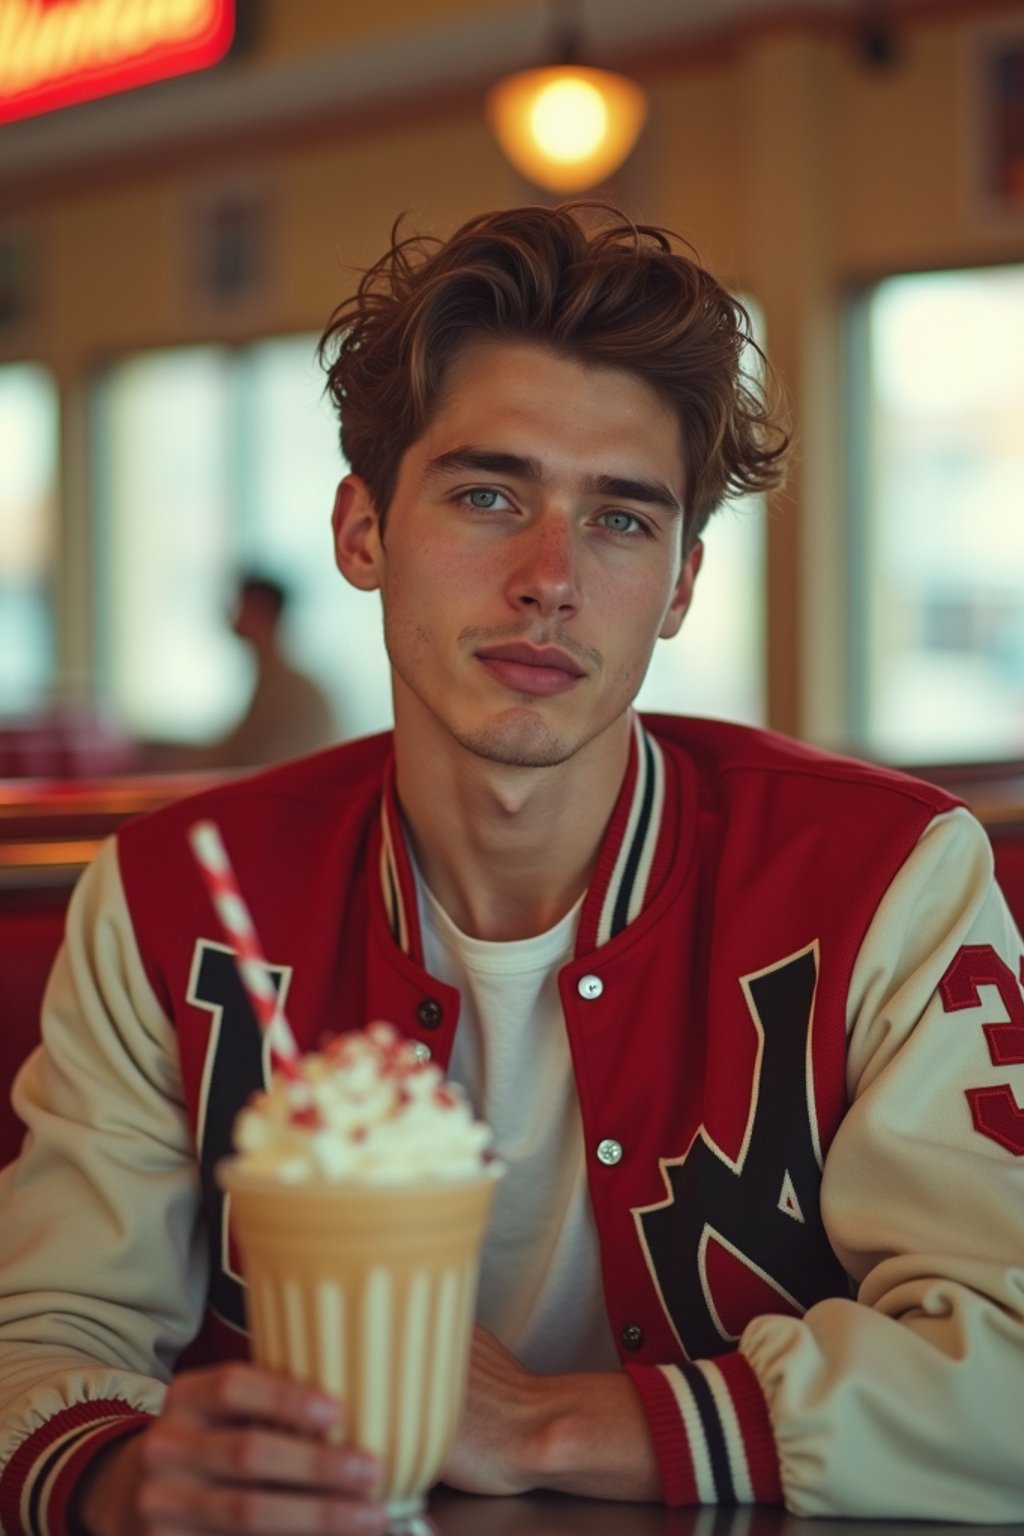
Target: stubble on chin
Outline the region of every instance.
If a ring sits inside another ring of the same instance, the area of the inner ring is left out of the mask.
[[[508,722],[473,731],[454,731],[455,738],[463,749],[485,761],[508,767],[534,769],[554,767],[569,760],[574,754],[575,749],[540,722],[536,720],[529,722]]]

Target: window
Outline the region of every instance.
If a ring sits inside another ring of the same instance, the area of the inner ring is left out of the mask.
[[[313,354],[316,337],[300,336],[239,349],[200,347],[160,351],[123,361],[108,371],[98,390],[97,426],[100,473],[97,502],[102,514],[99,591],[101,683],[104,701],[123,728],[148,739],[204,740],[224,731],[243,710],[251,685],[247,657],[229,629],[229,611],[238,570],[255,567],[289,586],[285,642],[294,661],[317,677],[333,701],[343,736],[385,728],[392,717],[377,598],[351,590],[334,569],[329,519],[336,485],[343,472],[334,419]]]
[[[871,754],[899,762],[949,761],[1020,755],[1024,744],[1024,266],[895,276],[877,285],[862,303],[856,335],[863,346],[860,433],[853,450],[856,494],[854,688],[857,733]]]
[[[55,660],[52,585],[55,537],[55,497],[58,455],[58,404],[55,383],[46,369],[30,363],[0,366],[0,560],[0,714],[9,716],[31,712],[47,702],[54,686]]]
[[[657,712],[706,715],[757,725],[764,724],[766,709],[765,686],[765,497],[751,495],[716,510],[702,535],[705,551],[690,610],[677,637],[656,644],[649,671],[637,698],[637,708]],[[754,337],[765,348],[763,312],[749,296],[740,296],[751,318]]]
[[[714,513],[703,535],[705,553],[689,612],[677,637],[656,644],[649,671],[636,700],[638,709],[668,713],[706,715],[763,725],[765,710],[763,670],[765,610],[764,599],[764,498],[751,496],[736,504],[727,504]]]

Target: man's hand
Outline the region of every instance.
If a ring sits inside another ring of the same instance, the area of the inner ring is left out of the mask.
[[[543,1379],[526,1370],[492,1334],[479,1326],[475,1327],[471,1351],[467,1398],[455,1446],[441,1475],[444,1482],[465,1492],[494,1495],[519,1494],[535,1486],[526,1469],[530,1456],[529,1448],[542,1416],[540,1389]]]
[[[301,1536],[309,1531],[349,1536],[384,1532],[387,1523],[383,1508],[369,1499],[379,1471],[371,1456],[333,1443],[342,1431],[342,1407],[317,1390],[245,1363],[182,1374],[171,1383],[162,1415],[146,1429],[102,1452],[77,1497],[76,1514],[90,1536],[186,1536],[189,1532]]]
[[[443,1481],[462,1491],[503,1496],[544,1488],[606,1499],[656,1500],[661,1498],[660,1482],[645,1415],[635,1390],[625,1373],[581,1373],[545,1376],[528,1371],[486,1329],[475,1328],[466,1403],[455,1446],[442,1473]]]

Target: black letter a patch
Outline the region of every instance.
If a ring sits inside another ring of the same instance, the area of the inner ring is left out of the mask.
[[[733,1162],[701,1127],[684,1155],[660,1160],[668,1197],[662,1203],[633,1211],[658,1296],[687,1358],[708,1358],[729,1349],[750,1318],[767,1312],[799,1315],[820,1298],[850,1293],[848,1281],[828,1242],[819,1213],[821,1157],[810,1073],[810,1044],[818,970],[818,942],[772,966],[740,979],[759,1041],[746,1132],[737,1158]]]

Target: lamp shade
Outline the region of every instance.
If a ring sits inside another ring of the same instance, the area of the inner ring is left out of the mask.
[[[631,152],[647,119],[647,96],[636,83],[619,74],[583,66],[567,65],[546,67],[517,73],[500,80],[487,95],[486,111],[489,124],[507,158],[526,177],[539,186],[558,192],[578,192],[599,184],[617,170]]]

